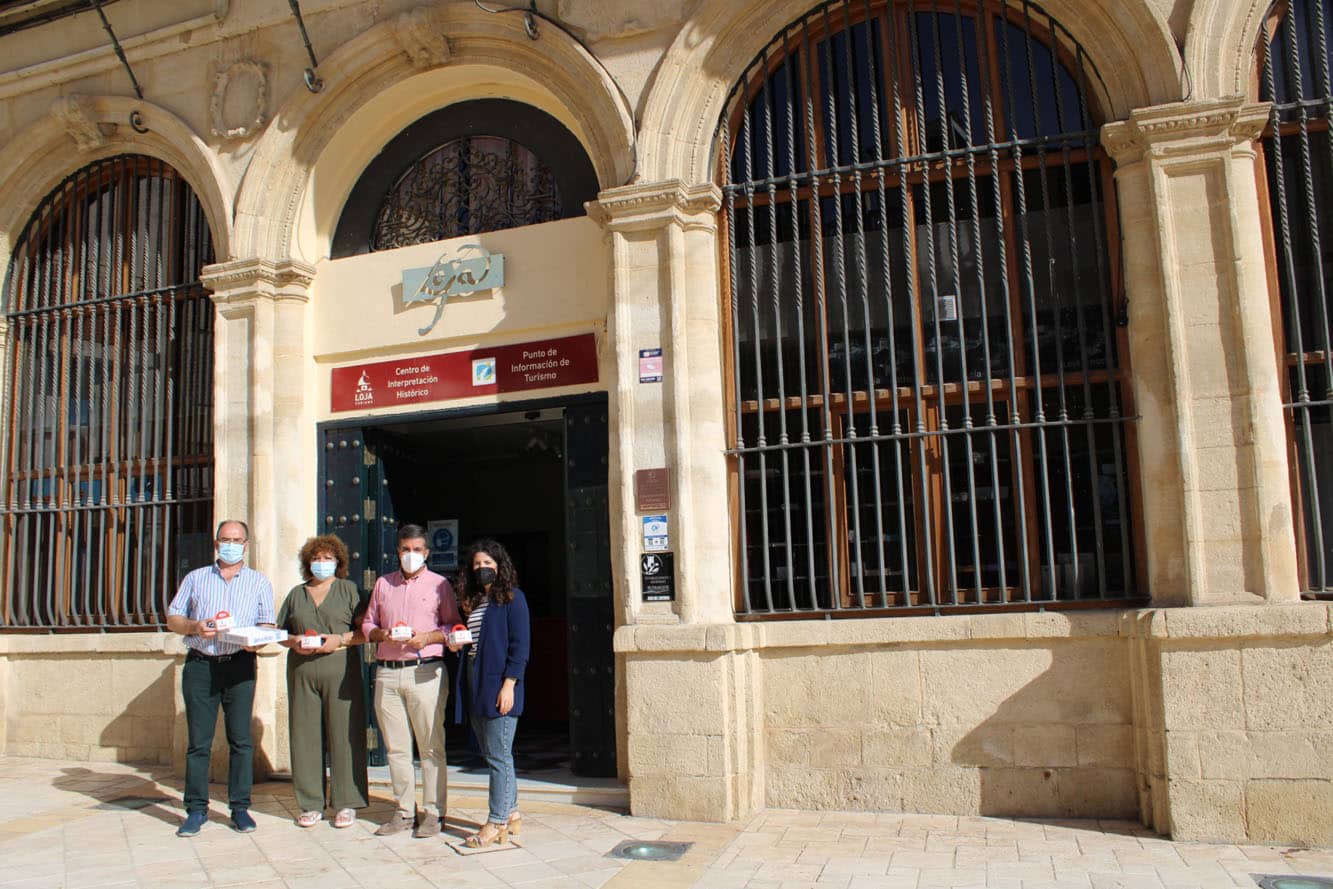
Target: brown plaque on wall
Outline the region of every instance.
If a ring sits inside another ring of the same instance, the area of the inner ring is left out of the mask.
[[[640,513],[670,510],[669,470],[665,468],[638,469],[635,474],[635,495],[636,511]]]

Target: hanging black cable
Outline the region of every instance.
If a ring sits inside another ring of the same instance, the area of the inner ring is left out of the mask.
[[[95,2],[94,6],[103,26],[110,38],[113,50],[125,69],[129,77],[138,98],[142,100],[144,95],[125,54],[102,8],[102,2]]]
[[[318,62],[306,29],[301,12],[298,0],[289,0],[289,4],[298,26],[306,50],[311,63],[303,72],[304,82],[311,93],[319,93],[323,88],[324,84],[321,78],[316,73]]]

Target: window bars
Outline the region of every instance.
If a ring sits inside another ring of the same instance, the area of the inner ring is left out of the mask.
[[[1263,143],[1271,213],[1271,233],[1275,262],[1270,263],[1281,305],[1283,374],[1294,505],[1299,514],[1295,523],[1303,589],[1319,596],[1333,596],[1333,330],[1331,323],[1333,264],[1325,247],[1333,219],[1333,144],[1328,133],[1333,91],[1327,28],[1333,27],[1333,11],[1328,0],[1297,0],[1276,5],[1266,22],[1258,50],[1261,98],[1273,102]]]
[[[1077,43],[1037,5],[1023,2],[831,0],[785,27],[736,83],[719,129],[728,271],[729,422],[739,549],[738,616],[898,613],[1104,603],[1141,597],[1134,558],[1138,529],[1128,494],[1135,461],[1127,380],[1112,179],[1097,137],[1093,68]]]
[[[0,552],[0,626],[7,628],[132,627],[158,625],[183,573],[210,559],[213,481],[212,378],[213,306],[199,282],[200,270],[213,259],[210,232],[197,197],[173,169],[156,159],[125,155],[93,163],[68,177],[42,202],[13,253],[6,290],[8,342],[4,499],[0,511],[5,533]]]

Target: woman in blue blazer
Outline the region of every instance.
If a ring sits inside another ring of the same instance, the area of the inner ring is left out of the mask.
[[[487,823],[465,843],[474,848],[506,842],[510,833],[518,834],[517,788],[512,749],[518,719],[524,707],[524,673],[530,651],[530,620],[525,596],[518,587],[514,566],[504,547],[494,540],[479,540],[467,549],[462,564],[458,597],[474,641],[466,648],[457,674],[455,718],[461,723],[466,713],[489,770],[489,810]]]

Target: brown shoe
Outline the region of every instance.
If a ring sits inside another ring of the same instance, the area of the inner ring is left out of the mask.
[[[413,819],[396,812],[390,820],[382,825],[375,831],[375,835],[380,836],[388,836],[396,834],[413,826]]]
[[[425,812],[422,816],[413,834],[414,838],[427,838],[438,837],[441,832],[441,823],[439,818],[436,814]]]

